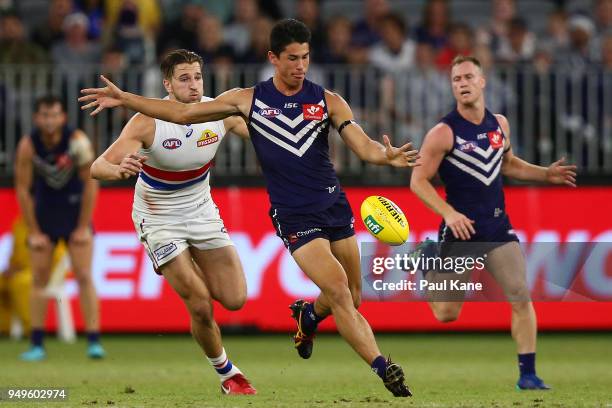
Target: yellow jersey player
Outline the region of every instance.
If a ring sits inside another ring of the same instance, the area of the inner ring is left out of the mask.
[[[32,274],[27,243],[28,231],[24,219],[20,216],[14,221],[12,229],[13,244],[8,268],[0,274],[0,334],[9,335],[12,317],[16,317],[20,323],[24,334],[29,336],[31,327],[30,304],[30,295],[32,283]],[[51,270],[55,271],[57,266],[66,254],[66,248],[64,242],[59,242],[54,251]],[[66,267],[60,273],[66,273]]]

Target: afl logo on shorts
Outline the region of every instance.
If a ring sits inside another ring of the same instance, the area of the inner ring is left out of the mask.
[[[279,109],[275,108],[263,108],[259,110],[259,114],[264,117],[267,118],[273,118],[281,114],[283,112]]]
[[[304,120],[322,120],[323,118],[323,108],[321,105],[315,104],[304,104],[302,105],[303,109],[303,114]]]
[[[499,149],[499,148],[503,147],[503,137],[501,132],[498,128],[498,130],[491,132],[487,132],[487,136],[490,142],[491,147],[495,149]]]
[[[172,139],[167,139],[163,141],[162,145],[165,149],[172,150],[179,148],[182,144],[181,140],[174,138],[170,138]]]

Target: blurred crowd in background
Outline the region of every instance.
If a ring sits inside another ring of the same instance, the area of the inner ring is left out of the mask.
[[[275,0],[52,0],[2,0],[0,4],[0,63],[24,64],[41,63],[64,64],[103,63],[115,67],[124,67],[134,64],[154,64],[165,51],[179,47],[191,49],[201,54],[207,63],[224,64],[258,64],[266,62],[268,35],[275,20],[285,17],[294,17],[306,23],[312,30],[312,62],[319,64],[370,64],[383,70],[393,72],[418,67],[446,70],[453,57],[459,54],[475,54],[487,64],[532,64],[540,71],[555,63],[562,64],[574,70],[589,64],[599,64],[612,70],[612,0],[555,1],[529,0],[535,7],[527,7],[528,15],[519,15],[519,8],[514,0],[481,1],[480,11],[471,0],[433,0],[408,2],[381,0],[348,1],[328,0],[297,0],[286,2]],[[463,2],[467,11],[454,16],[453,11],[462,11]]]
[[[130,91],[157,97],[163,96],[158,65],[160,57],[170,49],[187,48],[200,54],[205,62],[205,93],[211,97],[236,86],[251,86],[272,76],[272,67],[267,63],[268,37],[274,22],[285,17],[296,17],[312,29],[310,79],[342,94],[350,103],[358,119],[370,134],[392,133],[397,144],[409,139],[419,145],[426,131],[453,107],[448,77],[449,64],[456,55],[473,55],[480,59],[487,77],[486,102],[490,110],[508,115],[513,130],[515,151],[532,161],[545,164],[565,154],[590,173],[612,175],[612,0],[95,0],[0,0],[0,127],[6,130],[0,138],[0,166],[11,172],[11,152],[18,138],[29,131],[32,99],[50,90],[66,100],[71,126],[83,126],[100,151],[112,142],[129,116],[129,112],[114,112],[112,117],[93,123],[79,112],[75,102],[80,87],[98,85],[97,74],[104,73]],[[257,173],[255,157],[241,141],[231,141],[227,155],[220,153],[220,164],[227,157],[227,165],[217,171]],[[364,168],[342,149],[335,151],[338,166],[361,175]]]

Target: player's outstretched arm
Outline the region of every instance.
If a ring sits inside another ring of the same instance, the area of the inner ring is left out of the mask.
[[[469,219],[464,215],[458,212],[449,204],[442,199],[433,186],[430,180],[435,176],[444,157],[452,148],[453,144],[453,137],[451,129],[446,124],[438,124],[428,132],[421,147],[420,152],[422,159],[422,166],[416,167],[412,173],[410,185],[411,190],[431,209],[443,217],[446,224],[449,227],[455,238],[466,240],[470,238],[470,235],[475,233],[473,225],[474,221]]]
[[[512,149],[510,139],[510,128],[507,120],[503,115],[495,114],[503,130],[506,137],[506,142],[502,165],[502,174],[507,177],[522,181],[532,181],[555,184],[564,184],[572,187],[576,187],[576,171],[577,167],[574,165],[564,165],[565,157],[559,160],[546,167],[534,165],[514,155]]]
[[[96,179],[101,180],[117,180],[126,179],[132,176],[137,176],[142,169],[142,165],[148,158],[137,153],[144,146],[148,147],[153,143],[155,131],[155,120],[141,114],[137,114],[128,122],[115,142],[99,157],[94,162],[91,167],[91,176]]]
[[[417,161],[420,157],[417,150],[413,149],[411,143],[407,143],[398,148],[391,145],[388,135],[383,135],[383,141],[384,145],[371,139],[353,119],[353,115],[349,106],[344,99],[337,94],[327,91],[325,95],[331,122],[338,130],[343,140],[360,159],[372,163],[382,165],[391,165],[397,167],[413,167],[421,165]]]
[[[229,93],[212,101],[203,102],[192,104],[184,104],[180,102],[171,100],[164,100],[149,98],[123,91],[112,82],[103,76],[100,76],[107,86],[100,88],[92,88],[82,89],[81,93],[85,96],[80,97],[79,101],[85,103],[81,108],[83,110],[95,108],[91,113],[92,116],[96,115],[104,109],[122,106],[142,113],[148,116],[166,121],[182,124],[200,123],[209,121],[220,120],[232,115],[241,113],[238,107],[238,103],[235,103],[237,92]]]

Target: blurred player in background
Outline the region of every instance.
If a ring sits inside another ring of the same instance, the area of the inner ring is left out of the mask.
[[[48,301],[45,291],[52,269],[53,251],[59,240],[64,240],[67,244],[73,272],[79,285],[80,303],[84,317],[88,343],[87,355],[91,358],[103,358],[105,354],[99,340],[99,303],[91,277],[91,266],[93,246],[92,215],[99,184],[88,175],[93,156],[93,150],[87,135],[80,130],[69,128],[66,124],[66,115],[61,100],[54,96],[45,96],[36,101],[34,120],[35,126],[31,135],[22,137],[17,148],[15,175],[15,185],[19,204],[29,232],[28,240],[33,278],[31,297],[32,328],[30,349],[21,355],[23,360],[34,361],[45,359],[46,353],[43,345],[44,335],[44,324]]]
[[[164,276],[170,285],[182,298],[190,314],[192,334],[215,369],[220,379],[222,392],[226,394],[256,394],[255,390],[243,374],[228,358],[222,343],[220,331],[213,315],[213,300],[219,301],[227,310],[238,310],[243,306],[247,295],[244,273],[236,250],[229,236],[210,193],[209,174],[216,151],[228,131],[248,139],[248,131],[244,122],[238,117],[186,125],[177,125],[137,113],[127,124],[118,138],[92,165],[92,176],[100,180],[119,180],[139,175],[136,183],[132,216],[135,228],[153,263],[156,272]],[[203,96],[203,59],[191,51],[180,49],[168,53],[161,63],[164,86],[170,99],[189,104],[212,99]]]
[[[250,136],[264,173],[272,207],[269,213],[275,228],[301,269],[323,292],[314,304],[298,300],[292,307],[298,326],[295,343],[302,358],[311,357],[313,336],[318,323],[333,312],[339,333],[372,368],[393,395],[405,397],[411,394],[404,382],[404,373],[400,366],[383,357],[368,323],[357,310],[361,300],[361,277],[359,251],[354,234],[352,211],[338,180],[329,157],[328,135],[331,122],[345,142],[361,159],[371,163],[406,167],[415,165],[417,154],[408,143],[400,148],[392,147],[388,138],[384,135],[384,145],[372,140],[354,120],[351,109],[341,96],[305,79],[309,64],[311,33],[303,23],[287,18],[276,23],[271,32],[268,58],[275,68],[274,77],[251,88],[231,90],[208,102],[187,105],[175,102],[148,99],[122,91],[104,77],[107,88],[83,90],[86,95],[80,101],[93,101],[82,108],[97,107],[91,114],[96,114],[104,108],[122,105],[154,117],[178,123],[195,123],[237,116],[248,122]],[[141,169],[133,164],[134,173]]]
[[[28,246],[28,231],[23,217],[19,216],[13,223],[12,231],[13,243],[8,268],[0,274],[0,335],[6,335],[10,334],[12,318],[16,317],[21,325],[22,334],[30,335],[31,322],[30,303],[30,295],[32,284],[32,271],[30,265],[30,258]],[[66,255],[65,242],[59,242],[54,251],[51,268],[54,272],[60,260]],[[67,272],[64,267],[63,273]]]
[[[483,94],[486,82],[477,58],[459,56],[453,61],[451,75],[452,90],[457,103],[457,107],[428,132],[421,149],[424,164],[413,171],[410,188],[429,207],[443,218],[439,233],[439,248],[431,240],[418,248],[427,256],[433,256],[438,249],[442,256],[486,256],[485,267],[501,286],[512,306],[512,335],[517,345],[520,375],[517,387],[521,389],[546,389],[550,388],[536,375],[535,362],[537,323],[526,280],[525,260],[505,210],[502,175],[518,180],[542,182],[575,186],[576,166],[565,166],[562,159],[545,168],[528,163],[513,154],[508,120],[502,114],[494,114],[486,109]],[[457,320],[463,301],[431,301],[430,305],[437,319],[444,322]],[[438,195],[430,181],[438,172],[445,185],[447,197],[445,201]],[[467,280],[471,274],[467,272],[461,277]]]
[[[31,323],[30,310],[30,295],[32,283],[32,277],[31,270],[29,266],[29,254],[27,246],[27,229],[22,217],[18,217],[13,224],[12,229],[13,245],[7,269],[0,274],[0,334],[9,335],[10,333],[13,316],[17,317],[21,325],[24,334],[29,336]]]

